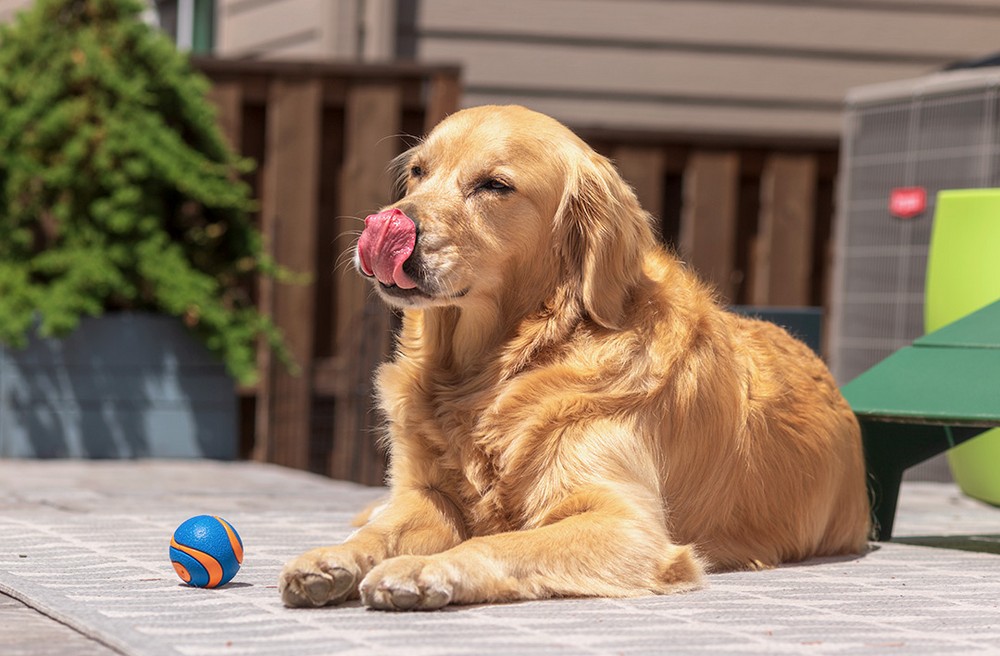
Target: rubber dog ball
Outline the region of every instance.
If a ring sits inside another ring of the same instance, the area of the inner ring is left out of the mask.
[[[200,515],[188,519],[178,526],[173,535],[169,551],[171,563],[181,580],[191,586],[203,588],[214,588],[230,581],[239,570],[243,559],[243,543],[235,528],[228,522],[220,517],[208,515]]]

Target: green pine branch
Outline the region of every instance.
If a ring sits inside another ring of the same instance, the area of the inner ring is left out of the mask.
[[[288,352],[276,327],[256,310],[247,291],[253,274],[290,278],[265,255],[261,238],[250,218],[256,207],[249,188],[241,179],[254,165],[228,148],[206,94],[210,87],[166,37],[140,20],[144,5],[136,0],[38,0],[33,8],[0,30],[0,343],[22,347],[36,324],[41,336],[63,335],[73,330],[82,317],[125,308],[163,313],[181,318],[223,360],[234,377],[246,383],[255,377],[256,345],[261,338],[289,364]]]

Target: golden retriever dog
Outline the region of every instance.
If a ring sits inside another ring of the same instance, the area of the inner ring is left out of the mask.
[[[387,303],[403,311],[396,358],[377,371],[378,400],[388,419],[390,499],[342,544],[311,550],[286,564],[278,584],[286,606],[322,606],[359,598],[368,607],[387,610],[434,609],[456,604],[583,596],[620,597],[685,591],[699,586],[704,572],[766,568],[815,556],[861,553],[866,547],[869,511],[859,426],[823,363],[804,345],[773,324],[730,314],[680,260],[658,244],[648,215],[611,164],[556,120],[523,108],[490,106],[464,110],[449,117],[399,160],[405,181],[405,197],[367,220],[355,252],[355,263]]]

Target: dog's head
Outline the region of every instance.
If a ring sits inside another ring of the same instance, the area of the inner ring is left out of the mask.
[[[560,285],[573,285],[584,308],[595,321],[607,327],[618,327],[627,296],[641,275],[642,253],[654,243],[648,215],[641,210],[631,189],[622,181],[612,165],[554,119],[520,107],[489,106],[460,111],[442,122],[421,144],[403,154],[397,161],[405,195],[398,203],[366,219],[366,227],[359,240],[355,259],[358,270],[372,279],[385,301],[403,308],[422,308],[494,301],[511,292],[545,299]]]

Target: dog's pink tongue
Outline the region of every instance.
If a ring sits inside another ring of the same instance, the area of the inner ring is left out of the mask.
[[[401,211],[396,208],[368,216],[365,220],[365,228],[358,242],[358,250],[361,267],[364,272],[377,278],[384,285],[395,285],[404,289],[412,289],[417,285],[402,269],[404,263],[410,256],[414,250],[416,238],[416,227],[413,221]]]

